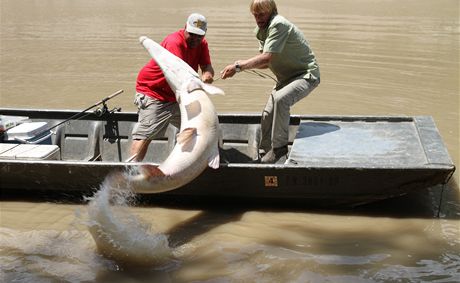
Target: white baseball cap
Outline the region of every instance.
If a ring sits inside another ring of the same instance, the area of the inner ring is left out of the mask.
[[[186,25],[186,31],[190,33],[201,35],[205,35],[205,34],[207,30],[207,22],[206,18],[202,15],[197,13],[193,13],[188,17]]]

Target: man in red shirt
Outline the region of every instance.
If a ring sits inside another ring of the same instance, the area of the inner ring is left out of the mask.
[[[138,122],[134,128],[132,134],[132,142],[130,152],[130,161],[142,161],[147,152],[148,146],[153,138],[163,136],[167,128],[169,123],[179,128],[180,126],[180,113],[178,104],[174,93],[169,86],[161,70],[155,61],[152,58],[140,71],[137,78],[136,89],[136,95],[134,103],[138,106],[139,112]],[[200,67],[202,81],[206,83],[212,83],[214,74],[209,52],[208,43],[204,37],[207,30],[207,19],[202,15],[194,13],[188,17],[185,28],[171,34],[166,37],[161,43],[163,47],[187,63],[197,72]]]

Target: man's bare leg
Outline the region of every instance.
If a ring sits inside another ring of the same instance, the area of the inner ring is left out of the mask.
[[[139,162],[143,160],[147,152],[149,144],[150,144],[151,140],[147,139],[146,140],[142,140],[136,139],[137,140],[133,140],[131,145],[130,152],[130,156],[129,161],[135,162]]]

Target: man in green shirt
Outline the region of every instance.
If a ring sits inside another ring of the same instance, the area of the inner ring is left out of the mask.
[[[262,69],[269,68],[276,76],[277,82],[262,113],[261,126],[262,134],[260,148],[266,154],[261,158],[261,163],[274,163],[287,154],[288,147],[290,111],[291,106],[306,96],[319,85],[320,79],[319,67],[314,54],[303,34],[296,26],[280,15],[278,15],[277,8],[274,0],[251,0],[250,10],[256,20],[257,26],[255,30],[256,36],[259,41],[259,48],[260,54],[246,60],[238,60],[233,64],[226,66],[221,72],[221,78],[225,79],[233,76],[238,72],[251,69]]]

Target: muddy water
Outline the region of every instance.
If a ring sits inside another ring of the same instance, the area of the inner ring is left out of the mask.
[[[325,282],[454,282],[460,280],[460,208],[458,194],[458,173],[448,186],[350,211],[320,211],[264,208],[254,209],[230,206],[219,209],[194,209],[134,206],[126,208],[141,225],[136,228],[153,235],[167,235],[174,256],[161,264],[140,267],[123,265],[106,257],[97,247],[88,227],[87,205],[40,202],[1,201],[0,276],[8,282],[127,282]],[[217,71],[229,63],[255,55],[257,44],[252,33],[254,22],[248,11],[248,1],[192,1],[46,0],[0,0],[0,106],[8,107],[83,109],[121,88],[126,92],[109,103],[133,112],[132,97],[137,72],[149,58],[136,40],[144,34],[159,41],[167,34],[183,26],[188,14],[195,11],[205,14],[209,21],[208,39],[214,66]],[[459,2],[455,0],[349,0],[299,1],[287,0],[278,2],[280,13],[298,25],[309,39],[321,65],[322,85],[293,108],[293,113],[349,115],[433,115],[455,165],[459,165]],[[219,112],[260,112],[272,84],[270,80],[243,73],[233,79],[214,82],[228,94],[213,100]]]

